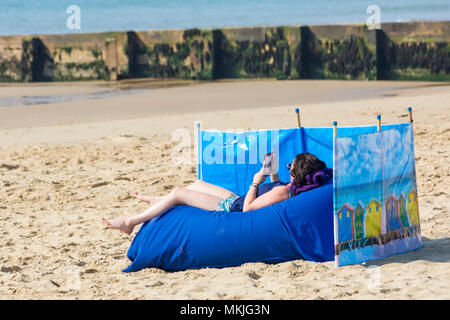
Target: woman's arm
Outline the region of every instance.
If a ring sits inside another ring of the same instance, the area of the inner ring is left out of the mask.
[[[243,209],[244,213],[246,211],[255,210],[272,204],[278,202],[285,200],[289,197],[289,193],[288,189],[284,186],[276,187],[269,191],[258,197],[257,198],[257,194],[258,186],[265,181],[266,177],[263,173],[264,164],[263,168],[254,175],[253,182],[248,191],[244,201]]]
[[[278,186],[280,187],[275,187],[270,191],[265,193],[258,197],[256,197],[256,193],[257,187],[251,187],[245,198],[243,209],[243,212],[248,211],[254,210],[271,205],[272,204],[283,201],[289,198],[289,192],[287,186]]]
[[[257,195],[258,185],[253,183],[252,183],[245,197],[243,207],[243,212],[250,210],[248,209],[250,205],[253,201],[257,199]]]
[[[258,186],[266,180],[267,176],[263,175],[265,163],[266,164],[264,160],[263,167],[254,175],[252,184],[250,187],[244,200],[244,205],[242,211],[247,211],[254,210],[285,200],[289,198],[289,190],[284,186],[276,187],[258,197]],[[272,171],[270,177],[273,183],[272,176],[274,172],[274,178],[278,178],[278,175],[276,171],[276,168],[272,167]],[[276,167],[276,158],[274,163]],[[273,151],[271,152],[275,155]]]
[[[249,207],[249,206],[257,197],[258,186],[265,181],[267,176],[266,175],[265,176],[263,171],[265,166],[265,160],[264,160],[262,168],[254,175],[252,184],[251,185],[244,200],[243,209],[243,211],[248,211],[248,209],[245,209]]]

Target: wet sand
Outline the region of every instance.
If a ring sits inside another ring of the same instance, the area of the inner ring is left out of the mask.
[[[450,299],[450,169],[449,165],[450,139],[450,91],[448,86],[429,86],[425,83],[352,82],[338,81],[272,81],[268,80],[196,84],[191,86],[153,89],[137,94],[41,105],[0,107],[0,222],[0,298],[5,299]],[[181,166],[171,162],[171,152],[178,142],[172,139],[172,131],[183,127],[193,135],[194,121],[200,120],[205,129],[251,129],[296,127],[294,108],[301,104],[302,125],[307,126],[329,126],[334,119],[341,125],[367,125],[376,123],[376,114],[381,112],[383,123],[407,122],[407,107],[413,106],[417,178],[423,249],[376,261],[335,269],[334,262],[318,263],[299,260],[273,265],[250,263],[237,267],[219,269],[209,268],[179,272],[167,272],[157,269],[148,269],[126,275],[120,271],[129,265],[126,252],[138,228],[129,236],[104,228],[99,218],[136,214],[147,207],[132,197],[134,192],[153,195],[164,195],[176,186],[188,185],[196,179],[196,166],[194,162]],[[9,87],[1,85],[0,97],[28,95],[29,86],[18,85]],[[69,89],[64,94],[80,94],[105,89],[89,86]],[[63,85],[53,84],[45,88],[45,95],[57,94]]]
[[[0,85],[0,129],[56,125],[89,122],[140,118],[161,115],[210,111],[271,107],[345,101],[395,96],[400,94],[414,96],[417,89],[421,89],[421,94],[432,91],[439,83],[380,81],[376,82],[362,81],[322,81],[300,80],[292,81],[258,80],[222,81],[215,82],[175,81],[156,82],[156,81],[136,80],[116,83],[89,82],[85,83],[34,84],[10,86]]]

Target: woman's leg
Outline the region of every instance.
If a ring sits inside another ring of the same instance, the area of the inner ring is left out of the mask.
[[[170,194],[166,196],[158,202],[139,214],[131,217],[123,217],[111,220],[102,218],[102,222],[110,228],[117,229],[127,234],[131,234],[135,226],[152,219],[168,209],[176,205],[187,205],[207,210],[220,210],[218,203],[221,198],[211,194],[182,187],[177,187]]]
[[[190,185],[186,187],[188,189],[202,192],[211,194],[224,199],[229,197],[234,193],[224,188],[205,182],[201,180],[197,180]],[[164,197],[160,196],[145,196],[140,194],[136,192],[134,196],[141,201],[146,202],[150,204],[153,204],[159,201]]]
[[[137,192],[135,192],[134,196],[138,199],[143,202],[146,202],[150,204],[154,204],[159,201],[163,198],[165,197],[163,196],[146,196],[142,195]]]
[[[229,197],[234,194],[230,191],[224,188],[205,182],[201,180],[196,180],[196,181],[187,187],[185,187],[189,189],[207,193],[214,195],[220,198],[224,198],[224,199]]]

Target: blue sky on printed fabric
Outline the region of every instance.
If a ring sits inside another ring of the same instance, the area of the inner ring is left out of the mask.
[[[337,138],[337,179],[338,187],[343,187],[364,184],[387,179],[403,176],[411,173],[414,161],[412,131],[412,125],[409,126],[399,127],[374,133]]]

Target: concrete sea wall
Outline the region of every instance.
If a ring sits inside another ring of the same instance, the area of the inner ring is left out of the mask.
[[[10,82],[93,80],[113,80],[144,77],[192,79],[254,78],[303,79],[418,80],[450,81],[450,22],[383,23],[380,30],[368,30],[366,25],[344,25],[253,27],[124,32],[30,36],[0,37],[0,81]]]
[[[29,44],[24,37],[18,36],[13,36],[9,37],[0,37],[0,81],[11,82],[26,82],[31,81],[31,65],[32,53],[30,50]]]
[[[369,30],[363,25],[338,25],[334,26],[322,26],[302,27],[303,40],[305,44],[303,49],[304,63],[302,78],[315,79],[361,79],[375,80],[377,67],[376,52],[376,32]]]
[[[44,35],[37,38],[33,38],[32,43],[35,53],[33,67],[33,81],[63,81],[97,79],[114,80],[117,78],[117,39],[116,34],[99,33],[97,34]]]
[[[95,33],[91,34],[50,35],[14,37],[0,37],[0,81],[7,82],[67,81],[80,80],[117,80],[119,62],[128,65],[128,58],[125,54],[119,55],[118,44],[122,45],[127,39],[126,33]],[[128,67],[124,70],[128,73]]]
[[[401,80],[431,80],[446,81],[450,80],[450,22],[434,22],[430,23],[420,22],[414,23],[395,23],[383,24],[383,28],[377,31],[378,71],[378,79]]]
[[[212,79],[212,58],[213,36],[212,30],[189,29],[190,30],[155,31],[133,32],[128,32],[128,42],[127,53],[129,61],[129,68],[128,73],[121,76],[134,78],[139,77],[173,78],[194,79]]]
[[[300,78],[301,60],[301,32],[300,27],[256,27],[252,28],[232,28],[217,30],[214,31],[214,63],[213,74],[214,78],[276,78],[281,79],[296,78]]]

